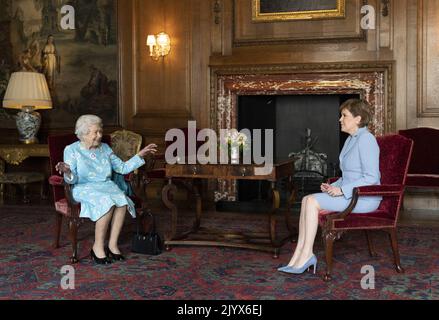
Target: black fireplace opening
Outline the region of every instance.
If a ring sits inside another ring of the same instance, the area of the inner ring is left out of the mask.
[[[320,184],[329,177],[339,175],[339,153],[348,135],[340,131],[339,119],[340,115],[339,108],[342,103],[351,98],[360,98],[357,94],[344,95],[336,94],[322,95],[244,95],[238,97],[238,130],[247,129],[273,129],[274,133],[273,150],[275,161],[281,161],[289,158],[289,154],[299,152],[305,148],[307,144],[311,144],[314,154],[324,154],[326,158],[326,170],[325,174],[308,177],[306,172],[295,176],[294,182],[298,195],[296,199],[296,205],[300,205],[301,198],[306,195],[320,191]],[[238,180],[238,200],[233,209],[238,209],[244,211],[252,211],[267,210],[263,203],[267,203],[269,197],[270,183],[265,181]],[[285,205],[287,194],[284,180],[278,187],[281,192],[282,205]],[[262,147],[262,154],[266,151]],[[224,209],[224,204],[219,206]]]

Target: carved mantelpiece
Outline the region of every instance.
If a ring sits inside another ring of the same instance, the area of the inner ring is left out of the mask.
[[[217,130],[224,129],[237,128],[238,110],[237,102],[240,95],[273,95],[318,94],[359,94],[361,98],[367,100],[373,108],[373,119],[369,129],[377,136],[395,131],[395,114],[393,82],[393,62],[356,62],[351,63],[311,64],[301,64],[266,66],[248,66],[218,67],[212,69],[211,80],[211,127]],[[216,194],[216,200],[225,199],[232,201],[236,199],[236,182],[219,181],[218,190]]]

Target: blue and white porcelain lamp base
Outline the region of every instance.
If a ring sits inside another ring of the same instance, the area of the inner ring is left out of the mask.
[[[19,134],[19,141],[26,144],[33,144],[38,143],[37,134],[41,124],[41,115],[34,110],[47,109],[52,109],[52,102],[49,89],[44,74],[35,72],[22,71],[12,73],[8,83],[8,86],[3,99],[3,107],[6,108],[20,110],[16,116],[16,123]]]
[[[19,134],[19,142],[26,144],[33,144],[38,143],[38,139],[36,136],[39,130],[41,123],[41,115],[33,109],[35,108],[31,106],[24,106],[20,112],[16,116],[16,123]]]

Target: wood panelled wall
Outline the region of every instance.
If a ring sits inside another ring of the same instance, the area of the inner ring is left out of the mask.
[[[209,99],[208,66],[210,54],[210,44],[211,10],[210,1],[201,0],[165,1],[151,1],[134,0],[130,1],[119,1],[121,89],[122,125],[143,134],[148,140],[162,143],[166,129],[177,127],[186,127],[188,120],[193,119],[198,121],[200,126],[207,126],[209,117],[208,111]],[[162,31],[168,33],[171,39],[171,53],[158,61],[153,61],[149,56],[149,51],[146,45],[146,38],[148,34],[156,34]]]
[[[390,2],[389,15],[385,17],[381,14],[382,4],[381,0],[347,0],[347,22],[333,21],[306,21],[255,23],[251,21],[251,0],[172,0],[152,1],[131,0],[119,1],[120,49],[122,90],[121,95],[122,125],[140,132],[149,140],[159,141],[167,128],[185,126],[187,119],[196,119],[199,127],[209,127],[210,97],[210,67],[241,65],[268,65],[310,63],[395,61],[396,129],[421,126],[439,127],[439,92],[436,85],[439,74],[438,46],[439,36],[439,6],[436,0],[395,0]],[[165,31],[170,35],[172,47],[170,55],[158,62],[152,61],[148,55],[148,49],[145,45],[147,34]],[[366,2],[376,8],[377,25],[375,30],[369,30],[363,34],[358,25],[361,18],[360,7]],[[309,39],[317,36],[325,40]]]
[[[439,128],[439,91],[436,85],[439,79],[439,5],[437,0],[390,0],[389,15],[385,17],[381,14],[382,0],[346,0],[348,18],[344,21],[298,21],[255,23],[251,21],[251,0],[118,0],[119,59],[120,89],[119,99],[121,126],[141,133],[147,142],[156,142],[163,147],[165,131],[169,128],[186,126],[189,119],[196,120],[198,127],[210,127],[211,82],[211,68],[226,66],[257,65],[267,66],[285,64],[310,63],[327,63],[393,61],[396,114],[396,129],[426,126]],[[171,51],[169,55],[157,62],[150,59],[146,39],[148,34],[155,34],[166,31],[171,37]],[[364,33],[357,27],[361,16],[358,10],[365,3],[376,7],[377,28]],[[16,141],[16,130],[0,130],[1,143]],[[40,135],[46,136],[52,133],[43,131]],[[74,128],[66,128],[70,133]],[[106,128],[107,132],[116,128]]]
[[[437,0],[390,0],[389,16],[383,17],[380,13],[382,4],[380,0],[347,0],[348,23],[337,21],[304,21],[261,23],[256,25],[250,20],[251,0],[119,0],[118,5],[120,93],[119,97],[121,126],[138,131],[148,140],[160,142],[167,128],[185,126],[188,119],[196,119],[199,127],[209,127],[210,114],[210,67],[242,65],[269,65],[303,63],[321,63],[363,61],[395,61],[396,129],[423,126],[439,127],[439,92],[436,85],[439,79],[439,6]],[[170,35],[172,47],[169,55],[156,63],[149,58],[146,43],[147,35],[164,31]],[[348,40],[352,37],[362,37],[358,25],[360,15],[357,9],[365,2],[377,8],[377,29],[368,31],[363,39]],[[17,139],[16,129],[0,129],[0,141],[11,143]],[[43,129],[40,134],[43,138],[52,132]],[[325,40],[308,39],[322,36]],[[68,132],[74,128],[65,128]]]

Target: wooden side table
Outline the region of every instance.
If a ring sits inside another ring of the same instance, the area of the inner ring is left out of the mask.
[[[273,252],[273,257],[278,258],[280,249],[286,241],[293,241],[297,234],[292,225],[290,211],[295,199],[295,190],[291,180],[294,173],[294,164],[293,159],[274,164],[271,171],[263,174],[260,173],[261,166],[254,165],[214,164],[201,165],[197,164],[182,164],[166,165],[166,176],[169,182],[162,188],[162,200],[164,204],[171,212],[171,230],[166,234],[164,243],[167,250],[176,245],[224,246],[228,247],[243,248]],[[254,180],[263,180],[271,182],[271,201],[272,207],[268,214],[266,232],[232,232],[218,229],[214,230],[201,227],[202,206],[198,183],[202,179]],[[173,179],[184,179],[185,188],[189,189],[195,197],[196,216],[191,229],[181,233],[177,233],[178,210],[176,205],[173,201],[173,195],[177,189]],[[290,193],[287,203],[287,209],[284,213],[284,218],[288,231],[288,235],[281,239],[276,236],[276,218],[280,205],[280,195],[275,183],[281,179],[286,179]]]
[[[21,172],[5,173],[5,162],[14,165],[19,165],[21,162],[30,157],[49,157],[49,149],[47,144],[32,144],[28,145],[22,144],[15,144],[13,145],[0,145],[0,201],[3,201],[5,184],[14,184],[22,186],[23,190],[23,202],[28,203],[29,199],[27,190],[30,183],[39,182],[41,183],[41,197],[46,199],[45,188],[45,177],[44,173],[36,172]]]

